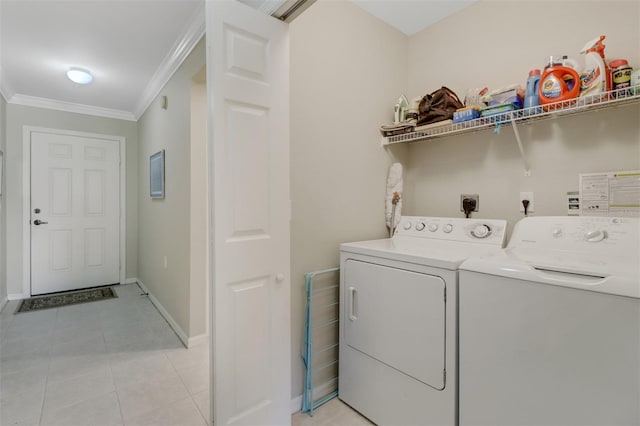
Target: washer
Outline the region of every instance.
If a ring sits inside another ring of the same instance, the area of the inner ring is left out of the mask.
[[[457,421],[457,353],[457,293],[459,265],[471,256],[487,255],[501,249],[505,240],[506,220],[473,220],[457,218],[403,217],[393,238],[341,244],[339,384],[339,398],[377,424],[402,425],[454,425]]]
[[[532,217],[518,221],[507,248],[501,253],[482,259],[470,259],[461,266],[459,299],[460,319],[459,351],[460,425],[640,425],[640,222],[638,218],[583,217]]]

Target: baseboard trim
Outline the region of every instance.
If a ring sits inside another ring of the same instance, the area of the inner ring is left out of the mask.
[[[2,311],[8,302],[8,297],[4,297],[0,303],[0,312],[2,312]]]
[[[16,293],[12,294],[8,294],[7,298],[9,302],[10,301],[15,300],[20,300],[29,298],[31,296],[21,293]]]
[[[209,343],[209,335],[207,334],[202,334],[200,335],[188,338],[188,343],[187,347],[190,348],[200,345]]]
[[[189,339],[187,335],[159,301],[148,289],[140,279],[135,279],[137,283],[148,296],[150,300],[169,324],[185,346],[185,347],[189,348]]]
[[[301,411],[302,405],[303,397],[304,396],[300,395],[299,396],[292,398],[291,401],[290,410],[291,414],[294,414]]]
[[[123,284],[129,284],[138,283],[139,281],[139,279],[137,278],[126,278],[126,279]]]

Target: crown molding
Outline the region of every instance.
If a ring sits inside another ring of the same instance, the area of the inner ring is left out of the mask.
[[[206,30],[205,19],[205,3],[203,0],[194,13],[190,23],[181,37],[177,41],[165,57],[143,92],[137,105],[134,111],[135,120],[141,119],[140,118],[159,94],[162,89],[184,61],[204,35]]]
[[[0,95],[2,95],[6,102],[10,102],[8,101],[13,97],[15,93],[12,88],[2,70],[1,65],[0,68]]]
[[[8,101],[9,104],[21,105],[26,106],[56,110],[74,113],[131,121],[138,121],[132,113],[128,111],[105,108],[50,99],[18,94],[14,94]]]

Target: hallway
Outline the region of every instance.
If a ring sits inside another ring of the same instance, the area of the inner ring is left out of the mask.
[[[209,417],[209,353],[207,343],[187,350],[164,319],[136,284],[114,286],[119,298],[103,301],[13,315],[20,301],[9,301],[0,315],[0,424],[41,425],[206,425]]]

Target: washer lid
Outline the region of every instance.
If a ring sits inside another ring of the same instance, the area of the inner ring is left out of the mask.
[[[529,281],[631,297],[640,298],[640,218],[579,217],[533,217],[519,221],[507,248],[504,252],[482,259],[470,259],[462,264],[460,269]]]

